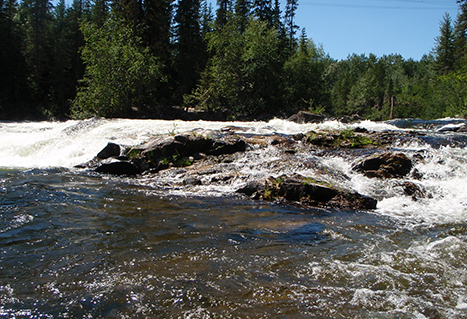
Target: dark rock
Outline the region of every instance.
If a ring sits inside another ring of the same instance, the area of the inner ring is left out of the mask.
[[[191,185],[195,186],[198,185],[202,185],[202,181],[195,177],[191,176],[189,177],[188,177],[183,180],[183,184],[186,185]]]
[[[278,195],[288,200],[294,201],[298,201],[304,198],[308,198],[320,202],[326,202],[328,201],[338,194],[337,190],[324,186],[318,184],[307,182],[306,179],[287,178],[280,183],[278,191]]]
[[[354,130],[354,132],[359,133],[368,133],[368,130],[366,128],[360,127],[356,127]]]
[[[202,159],[205,154],[218,156],[228,154],[245,151],[247,146],[246,142],[242,139],[223,134],[217,131],[212,131],[211,134],[204,132],[193,132],[190,134],[183,134],[156,138],[141,146],[140,158],[144,159],[148,164],[151,169],[159,167],[163,169],[169,162],[176,166],[185,166],[193,164],[193,160]],[[215,135],[214,138],[204,136],[206,135]]]
[[[306,135],[302,133],[298,133],[293,135],[292,134],[292,138],[297,141],[298,141],[302,140],[305,136]]]
[[[125,162],[119,161],[117,162],[105,163],[96,168],[95,171],[99,173],[109,174],[116,175],[120,175],[134,176],[140,173],[140,172],[136,166],[129,162]]]
[[[363,120],[363,118],[357,114],[354,114],[350,116],[345,116],[339,119],[342,123],[351,123],[358,122]]]
[[[326,118],[326,116],[325,115],[317,114],[312,113],[303,111],[300,111],[296,114],[295,114],[288,118],[289,121],[301,124],[308,123],[319,123],[323,122]]]
[[[251,181],[244,186],[238,189],[237,192],[238,193],[244,194],[248,196],[251,196],[257,192],[263,192],[265,189],[265,181]]]
[[[212,145],[211,149],[205,152],[206,154],[219,156],[217,155],[232,154],[238,152],[242,152],[246,150],[247,145],[245,141],[239,138],[225,138],[227,139],[223,139],[215,141]]]
[[[419,200],[417,199],[429,197],[423,187],[414,183],[409,181],[406,181],[401,184],[405,195],[410,196],[411,196],[414,201]]]
[[[198,152],[197,152],[193,154],[193,159],[196,160],[200,160],[206,157],[206,154]]]
[[[352,192],[347,193],[343,192],[336,196],[330,201],[328,203],[329,206],[338,208],[359,209],[376,209],[377,205],[377,200],[368,196],[362,195],[358,193]]]
[[[346,208],[353,209],[372,209],[376,208],[377,201],[373,198],[356,193],[342,191],[329,186],[323,185],[316,181],[311,180],[300,175],[295,175],[290,177],[284,176],[276,178],[271,177],[265,180],[249,182],[243,187],[237,190],[238,193],[241,193],[256,199],[262,198],[268,200],[278,199],[292,202],[307,206],[328,207]]]
[[[97,158],[102,159],[106,159],[112,157],[116,157],[120,156],[121,150],[120,146],[117,144],[109,142],[105,148],[103,149],[97,154]]]
[[[412,162],[406,155],[402,153],[398,153],[394,154],[389,152],[382,154],[365,159],[357,164],[352,168],[355,171],[363,173],[366,176],[371,178],[375,177],[384,178],[395,178],[402,177],[406,175],[411,171],[412,167]]]

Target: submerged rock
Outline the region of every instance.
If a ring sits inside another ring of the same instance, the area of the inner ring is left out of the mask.
[[[363,173],[366,176],[372,178],[376,177],[381,178],[399,178],[407,175],[411,171],[412,167],[412,162],[405,154],[401,153],[395,153],[387,152],[374,156],[370,156],[369,158],[365,159],[353,166],[352,170]]]

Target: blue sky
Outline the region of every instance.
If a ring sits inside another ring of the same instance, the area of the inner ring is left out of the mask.
[[[435,39],[439,34],[439,23],[447,11],[453,20],[457,18],[458,6],[455,0],[352,0],[299,0],[299,6],[297,10],[296,24],[306,29],[308,37],[313,39],[315,43],[323,44],[325,52],[335,59],[344,59],[351,53],[366,54],[373,53],[378,56],[395,53],[400,54],[407,59],[419,60],[424,54],[429,53],[434,46]]]
[[[301,28],[305,28],[308,36],[317,44],[322,44],[325,52],[335,59],[346,59],[348,55],[354,53],[367,55],[371,53],[380,56],[387,54],[400,54],[406,59],[420,60],[424,54],[429,53],[435,45],[435,39],[439,34],[439,23],[446,11],[454,21],[457,17],[458,7],[455,0],[298,0],[299,5],[296,14],[296,24]],[[217,9],[216,0],[210,0],[215,10]],[[280,0],[281,4],[285,5],[285,0]]]

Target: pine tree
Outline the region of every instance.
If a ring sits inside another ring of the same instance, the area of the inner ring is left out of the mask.
[[[201,36],[202,34],[203,39],[206,39],[207,34],[208,34],[213,31],[213,23],[214,19],[213,15],[213,11],[211,3],[208,4],[207,0],[203,0],[201,3],[200,20]]]
[[[440,23],[440,35],[436,39],[436,44],[434,49],[435,59],[435,69],[440,73],[447,73],[453,70],[455,49],[454,44],[454,33],[451,18],[447,12]]]
[[[175,46],[175,68],[177,76],[178,87],[176,95],[176,101],[181,102],[182,96],[190,92],[195,86],[206,63],[206,47],[202,37],[199,23],[200,19],[200,0],[180,0],[178,3],[175,18],[176,25],[175,30],[176,39]]]
[[[250,15],[250,8],[251,4],[249,0],[237,0],[235,7],[235,12],[236,18],[239,24],[240,32],[244,34],[246,27],[247,27]]]
[[[51,67],[53,64],[52,56],[53,30],[53,16],[52,12],[53,6],[49,0],[24,0],[21,4],[21,20],[25,36],[25,45],[24,54],[28,68],[31,73],[31,83],[35,102],[34,102],[36,109],[46,109],[50,101],[51,91]]]
[[[285,20],[285,25],[287,32],[287,33],[291,46],[293,46],[295,42],[294,39],[298,27],[295,23],[295,17],[296,11],[298,7],[298,0],[287,0],[286,4],[284,20]]]
[[[135,31],[141,21],[143,14],[143,5],[142,0],[112,0],[112,9],[113,13],[118,17],[116,18],[122,19],[126,21],[132,25]]]
[[[172,0],[145,0],[143,4],[143,35],[142,37],[144,45],[149,47],[153,55],[159,58],[163,63],[167,65],[169,61],[171,53],[171,28],[173,13]]]
[[[0,114],[0,118],[12,118],[20,113],[24,113],[23,107],[29,106],[31,102],[28,78],[29,76],[27,69],[26,62],[21,51],[24,41],[18,19],[18,5],[15,0],[0,1]]]
[[[231,6],[231,0],[217,0],[217,2],[218,8],[216,12],[216,16],[215,25],[217,29],[220,29],[226,25]]]
[[[455,60],[454,65],[456,69],[460,69],[463,67],[467,66],[467,0],[459,0],[456,2],[460,4],[460,11],[458,15],[455,23],[454,32]]]
[[[253,5],[253,13],[255,17],[262,21],[266,22],[269,27],[273,26],[273,10],[271,0],[254,0]]]
[[[106,0],[95,0],[92,6],[91,11],[91,15],[90,20],[94,23],[99,27],[101,27],[107,20],[109,16],[109,8],[108,1]]]

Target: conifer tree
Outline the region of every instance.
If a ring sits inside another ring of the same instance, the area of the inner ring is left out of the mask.
[[[287,0],[285,10],[285,16],[284,16],[286,31],[287,29],[287,34],[291,45],[293,46],[294,44],[294,38],[298,27],[295,23],[295,17],[296,11],[298,7],[298,0]]]
[[[458,69],[467,66],[467,0],[458,0],[457,3],[460,4],[460,11],[457,17],[455,24],[454,31],[455,61],[455,68]]]
[[[0,1],[0,118],[7,116],[13,117],[24,111],[21,107],[30,105],[29,94],[29,84],[27,80],[29,76],[27,69],[26,62],[21,51],[23,44],[23,39],[20,25],[18,19],[18,3],[14,0]]]
[[[52,3],[48,0],[24,0],[21,4],[21,20],[25,36],[25,43],[24,54],[28,68],[31,74],[31,83],[33,91],[33,97],[35,101],[35,106],[42,109],[47,108],[50,101],[51,78],[50,73],[53,62],[51,53],[53,49],[52,46],[53,38],[52,34],[53,18],[52,10],[53,8]]]
[[[218,8],[216,12],[216,16],[215,25],[217,29],[221,29],[222,28],[226,25],[228,17],[229,12],[231,7],[231,0],[217,0],[217,2]]]
[[[440,23],[440,35],[436,39],[436,44],[434,49],[435,59],[435,69],[439,72],[445,74],[453,70],[455,49],[454,44],[454,33],[451,18],[447,12]]]
[[[206,47],[202,37],[199,23],[200,19],[200,0],[180,0],[178,3],[175,18],[176,25],[175,60],[175,68],[177,76],[178,87],[176,95],[176,101],[181,103],[181,97],[185,94],[190,93],[195,86],[206,63]]]
[[[242,32],[243,34],[247,26],[250,14],[250,6],[251,4],[249,0],[237,0],[236,3],[235,8],[235,12],[236,18],[238,22],[241,34]]]
[[[271,0],[254,0],[253,3],[253,13],[255,17],[262,21],[266,22],[269,27],[273,26],[273,9],[272,5]]]
[[[143,29],[144,29],[142,38],[144,45],[149,47],[153,55],[157,57],[166,65],[168,65],[171,53],[171,29],[173,14],[172,0],[145,0],[143,4]]]
[[[213,15],[213,11],[211,3],[208,4],[207,0],[203,0],[201,3],[200,20],[201,36],[202,34],[203,39],[206,39],[207,34],[209,34],[213,29],[213,23],[214,19]]]
[[[94,23],[99,27],[100,27],[107,21],[109,14],[109,8],[108,1],[106,0],[94,0],[94,2],[91,8],[91,14],[90,20]]]

